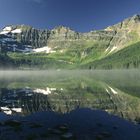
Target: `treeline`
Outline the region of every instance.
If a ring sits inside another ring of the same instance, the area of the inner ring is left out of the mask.
[[[15,66],[19,68],[31,68],[46,69],[53,69],[62,68],[66,68],[69,64],[64,61],[60,61],[56,59],[50,58],[48,57],[46,53],[33,54],[29,54],[15,53],[9,53],[8,55],[13,61]]]

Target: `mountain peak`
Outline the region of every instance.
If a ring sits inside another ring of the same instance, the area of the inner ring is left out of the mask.
[[[132,16],[123,20],[121,23],[124,23],[130,25],[128,24],[132,24],[139,23],[140,21],[140,15],[138,14],[136,14]]]
[[[58,26],[53,29],[51,30],[59,33],[61,33],[72,32],[70,31],[74,32],[76,32],[68,27],[64,26]]]
[[[136,14],[130,18],[134,19],[140,19],[140,15],[139,14]]]

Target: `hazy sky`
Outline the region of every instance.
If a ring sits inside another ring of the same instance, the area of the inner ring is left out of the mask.
[[[135,14],[140,14],[140,0],[0,0],[0,28],[7,25],[16,24],[21,24],[30,25],[36,28],[40,28],[43,29],[45,28],[50,29],[56,27],[54,26],[62,25],[67,26],[77,31],[84,32],[85,32],[96,29],[101,29],[110,25],[117,23],[125,18],[126,18]]]

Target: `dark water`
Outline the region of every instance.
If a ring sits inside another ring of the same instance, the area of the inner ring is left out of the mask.
[[[67,113],[78,108],[82,108],[97,109],[102,110],[107,112],[132,121],[139,121],[140,119],[140,72],[137,70],[124,70],[122,71],[116,70],[114,71],[5,71],[1,71],[0,78],[0,101],[1,111],[11,115],[19,115],[24,116],[29,115],[33,113],[44,111],[51,111],[59,113]]]

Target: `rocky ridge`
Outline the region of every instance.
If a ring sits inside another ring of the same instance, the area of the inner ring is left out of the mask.
[[[115,25],[107,27],[106,29],[97,31],[93,31],[85,33],[80,33],[73,30],[67,27],[60,26],[55,28],[51,30],[46,29],[44,30],[36,29],[30,26],[20,25],[14,25],[8,26],[4,28],[0,31],[0,44],[1,52],[11,52],[34,53],[46,52],[44,53],[50,54],[54,53],[53,58],[51,54],[50,56],[52,60],[53,59],[65,62],[72,64],[80,65],[84,65],[86,63],[90,63],[101,59],[116,53],[117,52],[122,50],[127,47],[140,41],[140,16],[138,15],[134,15],[134,16],[127,19]]]

